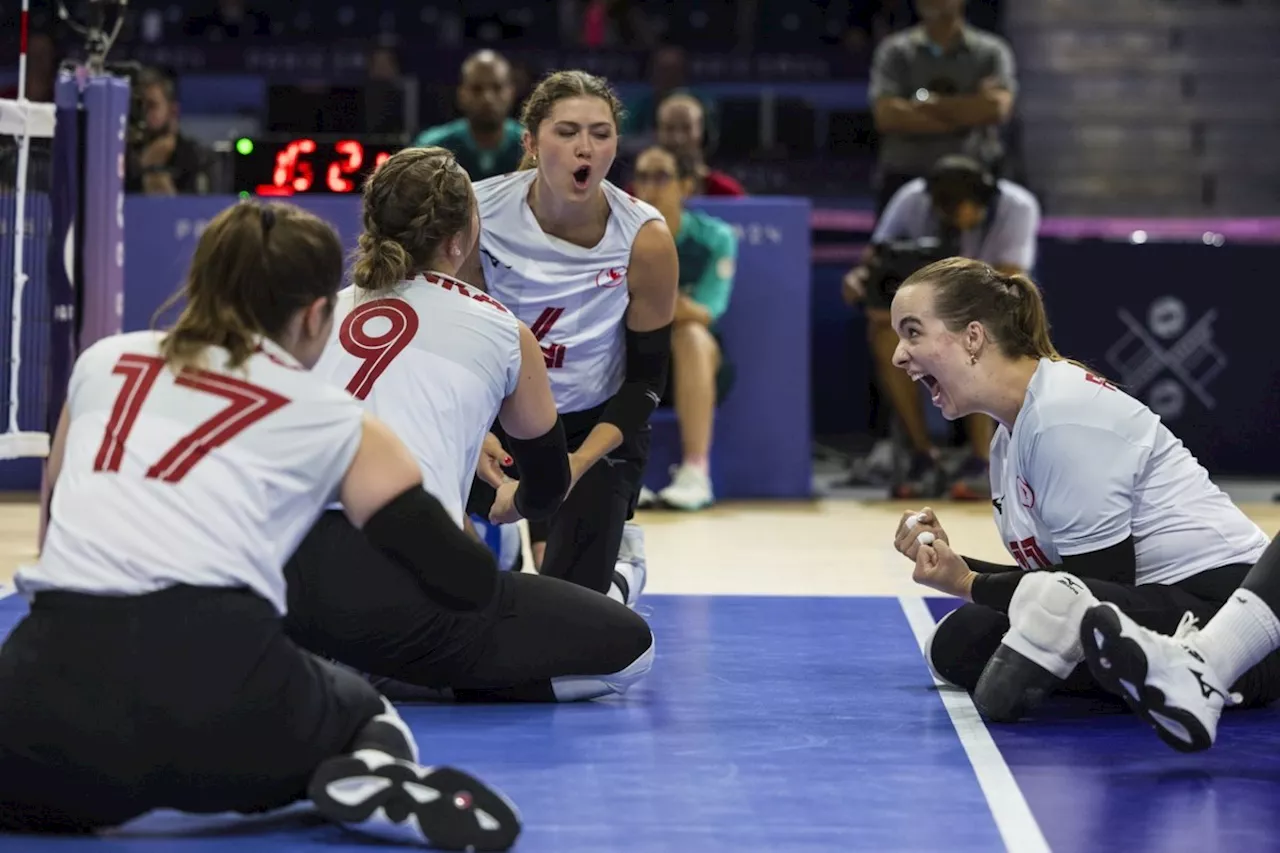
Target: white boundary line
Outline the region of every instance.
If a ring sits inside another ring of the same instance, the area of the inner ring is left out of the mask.
[[[939,693],[975,774],[1006,848],[1011,853],[1050,853],[1050,848],[1010,770],[968,694],[955,689],[942,689]],[[914,596],[900,596],[899,601],[922,652],[935,624],[925,600]]]

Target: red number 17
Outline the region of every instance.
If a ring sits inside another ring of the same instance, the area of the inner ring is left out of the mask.
[[[229,405],[184,436],[147,471],[146,477],[176,484],[200,461],[213,450],[225,444],[248,427],[288,404],[288,399],[264,388],[221,374],[188,368],[174,379],[179,386],[225,398]],[[165,364],[161,358],[132,354],[121,355],[112,373],[126,377],[116,399],[94,465],[94,472],[117,472],[120,468],[128,439],[142,407]]]

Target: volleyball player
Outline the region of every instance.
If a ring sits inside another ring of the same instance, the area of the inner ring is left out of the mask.
[[[199,239],[185,289],[188,304],[172,330],[114,336],[89,347],[76,363],[50,457],[51,517],[38,566],[20,571],[15,582],[32,603],[0,651],[0,829],[23,832],[85,833],[122,824],[157,807],[200,813],[267,811],[309,797],[328,818],[383,838],[414,840],[449,849],[508,849],[519,835],[519,817],[500,794],[457,770],[417,766],[417,748],[406,725],[368,683],[303,653],[285,637],[280,616],[285,607],[284,559],[335,491],[373,549],[420,573],[424,586],[461,607],[482,607],[492,595],[493,577],[441,564],[419,544],[419,531],[439,523],[440,506],[426,494],[409,451],[350,398],[308,374],[327,338],[343,269],[342,246],[331,227],[293,206],[243,203],[218,214]]]
[[[477,250],[464,268],[463,279],[481,284],[526,323],[542,346],[555,400],[564,422],[576,486],[546,524],[546,547],[539,572],[633,603],[643,582],[643,541],[638,527],[630,523],[638,499],[650,438],[648,419],[661,399],[666,383],[678,286],[678,260],[673,238],[660,212],[605,180],[616,155],[622,104],[604,79],[579,71],[558,71],[543,79],[526,101],[522,117],[526,155],[522,170],[476,183],[482,229]]]
[[[422,532],[423,542],[443,564],[484,558],[486,575],[495,572],[493,555],[463,528],[465,506],[489,428],[497,418],[522,477],[499,488],[489,514],[494,521],[547,518],[561,503],[571,483],[564,433],[551,393],[541,351],[532,333],[497,300],[456,277],[459,265],[473,248],[480,228],[470,179],[451,153],[438,147],[397,152],[365,183],[362,228],[351,286],[338,295],[334,331],[315,371],[354,395],[411,449],[429,491],[441,501],[451,522],[447,529]],[[653,636],[643,618],[621,604],[558,579],[501,571],[488,606],[463,614],[435,602],[415,574],[377,552],[341,511],[332,508],[321,517],[286,565],[289,594],[288,632],[305,648],[378,678],[390,698],[439,698],[444,689],[460,700],[567,701],[621,693],[647,673],[653,660]]]
[[[1017,720],[1056,687],[1097,689],[1083,661],[1079,630],[1085,610],[1104,600],[1149,629],[1171,633],[1187,611],[1206,619],[1223,606],[1267,547],[1269,539],[1210,480],[1206,471],[1151,410],[1104,378],[1060,356],[1052,344],[1040,291],[1023,275],[1004,275],[980,262],[955,258],[929,265],[909,278],[892,300],[892,322],[900,338],[893,363],[926,386],[948,420],[979,412],[992,416],[998,425],[991,449],[992,504],[996,526],[1016,565],[999,565],[957,555],[933,511],[906,513],[896,532],[895,547],[915,561],[915,581],[969,600],[937,625],[925,652],[932,669],[943,679],[973,692],[975,703],[991,720]],[[1261,705],[1280,695],[1280,661],[1272,658],[1241,675],[1232,687],[1247,705]],[[919,542],[923,531],[936,537],[932,545]]]

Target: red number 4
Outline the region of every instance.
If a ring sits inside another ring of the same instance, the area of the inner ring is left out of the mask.
[[[171,483],[178,483],[210,452],[228,442],[245,429],[288,404],[288,399],[271,391],[238,379],[202,370],[187,368],[174,379],[177,385],[226,399],[229,405],[183,437],[146,472],[146,478]],[[94,465],[94,472],[119,472],[126,444],[142,407],[165,364],[161,358],[126,353],[120,357],[112,372],[124,376],[124,383],[116,398]]]
[[[1051,563],[1038,544],[1034,536],[1022,540],[1009,542],[1008,547],[1020,567],[1028,571],[1032,570],[1049,568]]]
[[[529,329],[540,344],[564,312],[564,307],[545,308]],[[549,342],[541,346],[544,357],[545,366],[550,369],[563,367],[566,350],[565,345]]]

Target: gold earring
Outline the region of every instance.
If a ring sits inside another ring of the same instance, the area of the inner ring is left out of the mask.
[[[978,361],[978,358],[976,354],[971,354],[970,365],[976,365]]]

